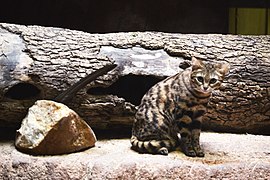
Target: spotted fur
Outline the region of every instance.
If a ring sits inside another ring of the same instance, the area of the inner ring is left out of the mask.
[[[174,150],[177,146],[181,145],[182,151],[188,156],[193,156],[203,157],[204,153],[199,142],[203,114],[206,112],[206,107],[212,91],[219,88],[225,76],[229,69],[228,64],[215,64],[205,63],[201,60],[192,57],[192,65],[181,73],[179,73],[160,82],[155,85],[144,95],[136,113],[132,131],[131,143],[133,149],[139,152],[144,153],[160,154],[167,155],[169,151]],[[181,139],[178,137],[180,133]]]

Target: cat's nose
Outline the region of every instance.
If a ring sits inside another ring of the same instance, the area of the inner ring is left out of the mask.
[[[207,86],[202,88],[205,90],[205,91],[209,88]]]

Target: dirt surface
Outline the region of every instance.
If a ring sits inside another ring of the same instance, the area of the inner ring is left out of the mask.
[[[32,156],[18,152],[15,148],[12,141],[0,141],[0,175],[1,179],[270,179],[270,136],[206,133],[202,133],[201,140],[202,145],[206,152],[205,158],[194,158],[186,157],[182,152],[178,151],[171,152],[168,156],[143,154],[138,154],[130,149],[129,139],[100,140],[96,143],[96,147],[77,153],[55,156]]]

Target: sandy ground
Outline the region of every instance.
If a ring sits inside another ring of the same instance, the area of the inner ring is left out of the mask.
[[[123,139],[99,140],[95,147],[81,152],[66,155],[50,156],[33,156],[21,153],[16,150],[12,141],[0,141],[0,175],[1,179],[270,179],[270,136],[247,135],[209,133],[202,133],[201,138],[201,143],[206,153],[205,158],[196,158],[186,157],[182,152],[178,151],[171,152],[168,156],[143,154],[139,154],[130,149],[129,139]]]

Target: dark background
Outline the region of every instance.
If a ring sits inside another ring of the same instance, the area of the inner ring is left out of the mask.
[[[169,32],[192,33],[228,33],[228,8],[233,4],[226,0],[42,0],[9,0],[0,5],[0,22],[4,22],[28,25],[36,25],[60,27],[84,31],[93,33],[96,32],[102,33],[109,32],[132,31],[158,31]]]
[[[157,31],[168,32],[191,33],[219,33],[228,34],[229,7],[270,7],[270,0],[42,0],[8,0],[0,5],[0,22],[4,22],[28,25],[36,25],[60,27],[83,31],[93,33],[122,32],[129,31]]]

